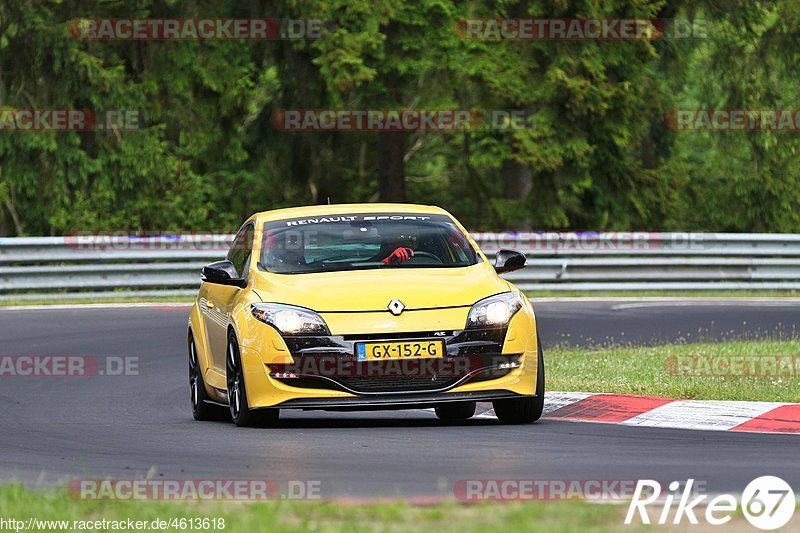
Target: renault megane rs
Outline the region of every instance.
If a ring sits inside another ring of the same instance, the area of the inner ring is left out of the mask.
[[[267,426],[276,422],[281,409],[354,410],[413,408],[433,408],[441,420],[464,420],[474,415],[477,402],[491,402],[501,423],[531,423],[541,416],[544,398],[544,366],[533,307],[524,294],[497,274],[523,268],[525,255],[511,250],[499,250],[493,267],[465,229],[446,211],[437,207],[397,204],[353,204],[291,208],[255,214],[243,224],[233,241],[226,259],[203,267],[201,288],[191,311],[188,332],[189,370],[192,409],[195,420],[215,418],[224,405],[238,426]]]

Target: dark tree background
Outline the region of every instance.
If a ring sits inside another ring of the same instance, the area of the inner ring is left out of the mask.
[[[799,80],[794,69],[800,48],[800,3],[789,1],[728,0],[691,2],[683,0],[594,1],[316,0],[167,2],[161,0],[32,2],[0,1],[0,109],[136,109],[144,119],[141,130],[114,132],[0,132],[0,235],[49,235],[89,229],[232,229],[254,211],[309,203],[403,201],[443,205],[473,228],[564,228],[800,232],[800,132],[673,132],[665,126],[664,115],[676,108],[797,109]],[[268,17],[328,20],[332,25],[320,40],[300,41],[82,41],[69,36],[68,20],[100,18]],[[404,109],[517,109],[530,116],[529,128],[511,131],[421,132],[280,132],[270,125],[271,114],[281,108]],[[456,20],[471,17],[688,18],[707,22],[706,38],[645,41],[466,41],[455,30]]]

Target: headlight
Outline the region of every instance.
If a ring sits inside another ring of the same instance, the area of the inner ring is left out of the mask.
[[[471,308],[467,320],[467,328],[485,327],[502,326],[507,326],[514,314],[524,305],[518,292],[508,292],[489,297],[479,301]]]
[[[251,311],[254,317],[260,321],[275,327],[281,333],[287,335],[330,335],[328,327],[322,318],[316,313],[308,309],[288,305],[271,303],[256,303],[251,305]]]

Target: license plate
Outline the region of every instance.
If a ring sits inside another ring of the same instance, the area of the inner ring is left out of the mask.
[[[403,359],[430,358],[441,358],[444,354],[444,342],[440,340],[434,341],[409,341],[395,342],[361,343],[356,343],[356,353],[358,361],[390,360]]]

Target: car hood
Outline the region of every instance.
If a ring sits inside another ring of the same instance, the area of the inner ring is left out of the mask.
[[[479,300],[491,295],[511,290],[511,286],[496,275],[492,266],[484,262],[469,267],[447,268],[399,268],[287,275],[259,272],[253,283],[253,288],[263,301],[296,305],[312,309],[318,312],[353,311],[384,311],[392,299],[399,299],[408,310],[448,307],[470,306]]]

